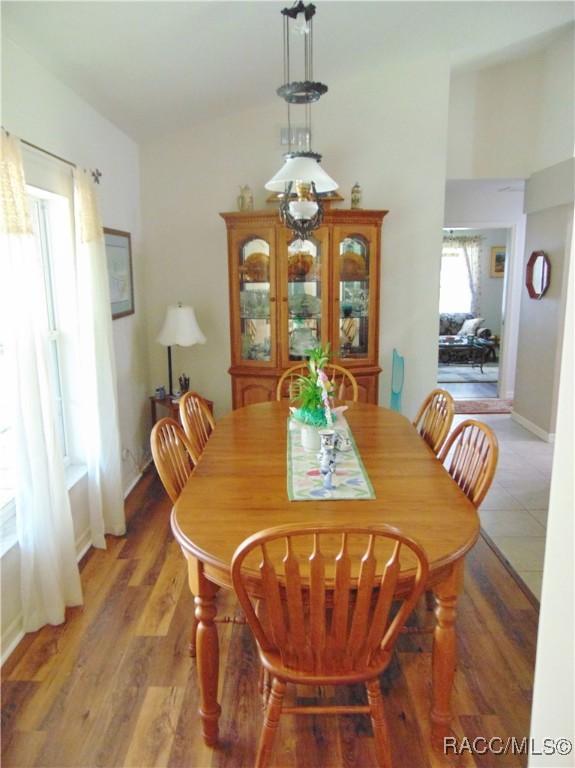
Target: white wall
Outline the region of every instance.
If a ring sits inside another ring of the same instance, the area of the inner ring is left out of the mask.
[[[575,418],[573,392],[575,388],[573,328],[575,323],[575,268],[571,257],[570,264],[570,275],[565,277],[568,288],[566,304],[565,328],[572,331],[564,334],[555,452],[551,485],[539,630],[538,637],[531,728],[531,735],[540,750],[544,739],[569,739],[575,744],[574,667],[573,649],[575,645],[574,617],[575,595],[575,579],[573,559],[575,493],[573,468],[575,464],[574,431]],[[558,755],[530,757],[529,768],[548,766],[570,768],[574,764],[573,751],[562,757]],[[573,235],[567,244],[572,255],[575,245]]]
[[[529,177],[532,173],[553,165],[572,155],[575,118],[573,107],[574,69],[573,25],[568,26],[541,50],[478,70],[456,74],[452,77],[449,110],[449,134],[447,176],[452,179]]]
[[[103,174],[99,190],[99,199],[105,226],[130,232],[132,236],[136,314],[113,322],[118,382],[121,442],[131,455],[123,464],[123,485],[127,490],[139,475],[144,449],[147,444],[148,409],[145,400],[147,392],[147,351],[145,341],[145,302],[142,279],[139,158],[137,145],[129,138],[61,83],[49,74],[24,52],[5,38],[2,47],[2,123],[11,133],[87,168],[99,168]],[[15,546],[2,560],[2,596],[3,644],[4,650],[19,631],[19,565],[18,550]],[[86,484],[80,480],[71,491],[71,497],[78,551],[85,547],[88,516]]]
[[[396,56],[360,76],[330,83],[329,93],[314,107],[314,149],[324,154],[323,167],[339,182],[348,207],[351,187],[356,180],[363,186],[363,207],[390,209],[383,225],[383,256],[381,286],[380,362],[382,369],[380,403],[389,403],[391,352],[395,345],[406,358],[405,411],[411,415],[435,381],[438,291],[445,164],[448,79],[447,62],[429,57],[406,60]],[[175,349],[175,371],[190,373],[192,386],[215,401],[218,413],[230,408],[228,286],[226,229],[217,212],[234,209],[239,184],[249,183],[255,193],[255,207],[262,206],[266,195],[263,185],[282,164],[279,130],[285,119],[285,104],[270,94],[270,104],[191,128],[187,131],[142,146],[142,168],[146,271],[153,290],[148,293],[150,355],[153,386],[167,381],[165,351],[155,340],[167,304],[179,300],[193,304],[208,343],[203,347]]]
[[[551,276],[549,289],[541,300],[531,299],[525,288],[522,288],[515,396],[513,414],[516,419],[549,440],[555,432],[565,310],[567,278],[571,253],[571,234],[573,223],[573,206],[575,199],[575,163],[572,159],[536,174],[527,182],[526,195],[527,214],[525,264],[533,250],[544,250],[551,261]]]

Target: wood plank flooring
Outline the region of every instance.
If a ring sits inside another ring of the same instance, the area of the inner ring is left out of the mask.
[[[171,536],[169,525],[170,504],[153,472],[149,473],[130,496],[128,534],[121,538],[108,537],[108,551],[92,550],[81,563],[85,605],[68,611],[66,624],[27,635],[2,669],[2,765],[6,768],[113,768],[215,768],[253,766],[262,717],[257,686],[258,674],[257,653],[247,626],[219,625],[221,648],[220,699],[222,707],[220,748],[212,751],[203,745],[198,715],[198,692],[195,663],[187,654],[192,602],[186,582],[184,561]],[[538,613],[533,601],[523,592],[483,538],[467,559],[466,588],[459,605],[459,662],[453,699],[455,733],[460,737],[528,737]],[[403,636],[382,684],[396,768],[477,768],[526,766],[526,756],[473,755],[442,756],[429,748],[430,635]],[[367,768],[376,764],[368,716],[284,716],[281,721],[272,765],[302,768],[353,766]],[[323,690],[333,703],[363,700],[360,688]],[[231,593],[218,595],[221,614],[238,610]],[[413,623],[430,623],[433,618],[422,603]],[[300,688],[292,694],[311,703],[318,691]]]

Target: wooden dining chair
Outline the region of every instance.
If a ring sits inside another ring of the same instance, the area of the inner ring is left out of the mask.
[[[186,482],[197,462],[197,456],[183,429],[178,422],[171,418],[163,418],[156,423],[152,429],[150,441],[153,460],[162,483],[173,504],[177,501]],[[194,615],[189,645],[190,656],[195,657],[196,653],[196,637],[197,621]]]
[[[194,392],[187,392],[180,397],[179,406],[179,413],[182,424],[187,437],[191,444],[195,454],[199,457],[203,451],[211,433],[215,427],[215,421],[205,401],[201,396]]]
[[[498,444],[496,436],[490,428],[481,422],[469,419],[462,422],[452,432],[443,447],[439,459],[458,485],[464,492],[476,508],[481,504],[492,483],[498,461]],[[435,598],[432,590],[426,590],[425,595],[426,608],[430,611],[435,608]],[[406,633],[428,633],[433,631],[434,627],[429,626],[421,628],[407,628]]]
[[[351,372],[343,367],[336,364],[331,363],[324,366],[324,370],[334,387],[334,397],[338,400],[350,400],[357,403],[359,397],[359,391],[356,379]],[[286,370],[279,379],[276,390],[276,399],[279,401],[287,397],[291,399],[297,398],[298,392],[298,377],[307,375],[309,371],[307,363],[300,363]]]
[[[450,393],[442,389],[434,389],[425,399],[421,405],[413,424],[421,436],[437,456],[449,432],[455,412],[455,407],[453,399]]]
[[[268,764],[281,714],[317,714],[370,713],[378,762],[383,768],[391,768],[390,745],[379,678],[390,662],[396,639],[424,587],[428,572],[427,556],[420,546],[396,529],[385,525],[367,528],[347,526],[303,526],[296,524],[267,529],[248,538],[236,549],[232,561],[232,584],[257,642],[261,661],[271,680],[255,767],[262,768]],[[314,686],[336,686],[360,683],[366,684],[368,706],[282,706],[286,683]],[[398,600],[397,611],[390,615],[393,598]]]
[[[191,472],[197,463],[198,456],[179,423],[171,418],[163,418],[154,425],[151,434],[151,450],[155,465],[163,485],[172,502],[176,502]]]
[[[498,459],[498,443],[495,434],[486,424],[472,419],[468,419],[460,423],[449,436],[442,449],[439,458],[453,479],[468,497],[475,507],[479,507],[490,487],[495,473]]]

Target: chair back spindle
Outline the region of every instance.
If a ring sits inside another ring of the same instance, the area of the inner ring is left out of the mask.
[[[453,399],[450,393],[442,389],[434,389],[424,400],[413,423],[420,435],[428,444],[437,456],[449,432],[455,412],[455,407]]]
[[[190,474],[197,463],[197,455],[187,438],[181,426],[174,419],[165,418],[158,421],[154,426],[151,433],[151,449],[155,465],[163,485],[173,503],[176,502]]]
[[[396,638],[424,587],[428,569],[427,558],[417,543],[390,527],[371,528],[282,526],[256,535],[245,541],[236,551],[232,564],[232,581],[247,619],[263,652],[279,655],[283,667],[314,675],[363,674],[387,663]],[[391,608],[402,575],[407,587],[400,594],[398,612],[392,617]],[[258,611],[255,606],[257,598],[262,600]],[[256,569],[258,586],[253,588]],[[410,576],[405,582],[406,569]]]
[[[203,451],[212,432],[215,427],[215,422],[211,413],[207,405],[201,396],[194,392],[186,392],[180,399],[179,411],[182,424],[186,435],[193,448],[195,455],[200,456]]]
[[[334,398],[337,400],[350,400],[357,403],[359,397],[359,391],[356,379],[350,371],[339,365],[330,363],[324,366],[324,370],[333,387]],[[279,401],[287,397],[292,400],[297,398],[298,394],[298,380],[300,376],[308,375],[309,371],[308,367],[306,363],[300,363],[290,368],[283,373],[278,382],[276,390],[276,399]]]
[[[476,420],[470,419],[462,422],[455,428],[447,440],[441,452],[439,458],[453,479],[476,507],[480,505],[491,486],[497,465],[498,455],[498,445],[496,436],[488,426]]]

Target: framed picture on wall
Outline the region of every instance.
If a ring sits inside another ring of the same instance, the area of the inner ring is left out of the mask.
[[[506,250],[506,246],[495,246],[491,248],[491,256],[490,277],[501,278],[503,277],[505,272]]]
[[[116,319],[130,315],[135,313],[133,282],[131,246],[130,233],[112,229],[104,228],[104,235],[106,251],[112,318]]]

